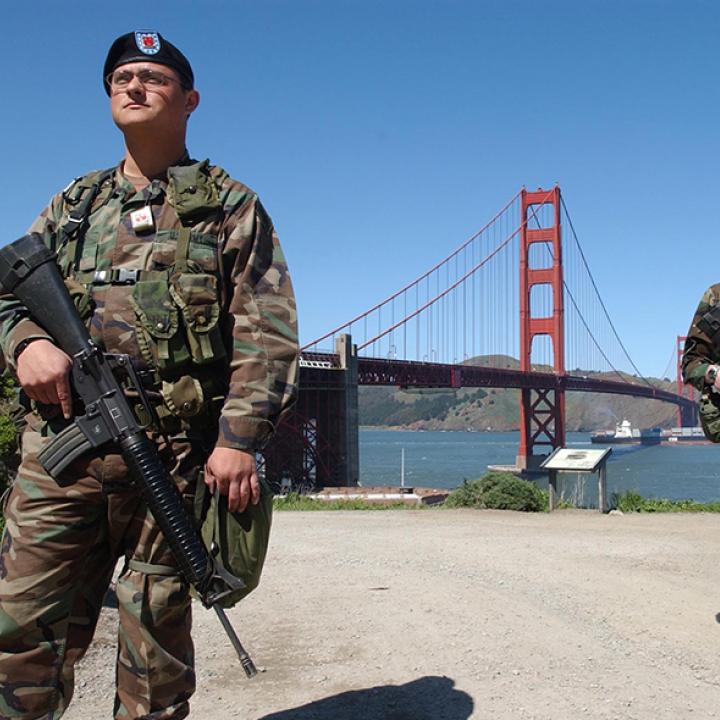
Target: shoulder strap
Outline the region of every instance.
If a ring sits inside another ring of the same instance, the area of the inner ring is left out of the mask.
[[[63,212],[68,208],[66,219],[59,228],[57,253],[67,245],[63,269],[66,274],[71,270],[76,261],[78,244],[87,228],[87,220],[92,211],[93,205],[106,181],[114,175],[115,167],[104,170],[92,172],[75,180],[63,193]]]
[[[211,166],[207,160],[189,165],[168,168],[168,199],[180,218],[182,225],[178,233],[174,267],[175,272],[184,273],[188,271],[191,227],[196,222],[203,219],[210,213],[217,213],[222,207],[221,194],[222,184],[228,176],[227,172],[217,166]]]
[[[189,261],[190,232],[190,227],[184,226],[179,229],[176,249],[174,269],[178,273],[185,273],[188,271]]]

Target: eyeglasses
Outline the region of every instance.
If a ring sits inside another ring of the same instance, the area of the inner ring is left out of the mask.
[[[117,92],[125,90],[136,77],[146,90],[153,91],[157,91],[159,88],[167,86],[170,82],[175,82],[182,85],[180,81],[176,79],[157,71],[149,69],[144,69],[137,72],[129,70],[117,70],[109,74],[105,79],[112,92]]]

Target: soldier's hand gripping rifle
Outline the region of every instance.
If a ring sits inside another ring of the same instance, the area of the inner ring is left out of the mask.
[[[117,445],[143,498],[168,542],[183,577],[194,587],[205,606],[214,608],[236,651],[248,678],[256,674],[255,666],[240,642],[223,610],[216,603],[227,594],[244,587],[243,581],[218,568],[203,542],[183,504],[181,495],[162,462],[155,445],[135,418],[112,368],[122,369],[147,410],[152,411],[149,401],[128,357],[120,355],[104,355],[92,341],[78,313],[56,265],[55,256],[45,245],[38,234],[29,234],[0,250],[0,285],[18,299],[65,353],[72,358],[72,384],[84,407],[84,414],[80,415],[42,451],[40,459],[43,466],[53,478],[76,458],[90,449],[112,444]]]

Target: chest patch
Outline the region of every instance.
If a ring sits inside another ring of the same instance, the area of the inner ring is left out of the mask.
[[[136,233],[141,233],[151,231],[154,229],[154,224],[153,215],[150,206],[145,206],[130,213],[131,226]]]

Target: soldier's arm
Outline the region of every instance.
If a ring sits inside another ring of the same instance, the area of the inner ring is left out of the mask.
[[[287,267],[272,223],[255,196],[247,194],[239,199],[225,228],[225,242],[222,255],[227,296],[225,304],[233,317],[232,345],[230,365],[229,391],[221,413],[218,441],[205,466],[205,480],[212,490],[216,488],[228,498],[228,506],[231,511],[243,511],[249,501],[257,504],[260,494],[254,452],[266,445],[282,413],[295,399],[298,352],[295,302]]]
[[[29,313],[11,294],[0,294],[0,343],[7,367],[15,373],[17,369],[15,361],[18,350],[24,347],[27,341],[38,339],[45,339],[50,341],[50,337],[45,331],[29,318]],[[31,226],[28,232],[36,232],[40,234],[47,245],[51,247],[54,241],[61,210],[62,199],[60,194],[53,198],[51,202]]]
[[[683,378],[686,383],[689,383],[701,391],[705,388],[705,376],[710,365],[720,363],[720,351],[704,331],[698,326],[698,322],[704,314],[717,305],[720,300],[720,285],[713,285],[703,294],[688,331],[681,363]]]
[[[234,320],[230,366],[229,391],[220,416],[218,447],[254,451],[262,448],[270,438],[282,413],[295,399],[297,392],[298,342],[295,299],[285,259],[271,220],[255,195],[248,194],[229,215],[225,230],[223,253],[224,271],[229,292],[226,305]]]

